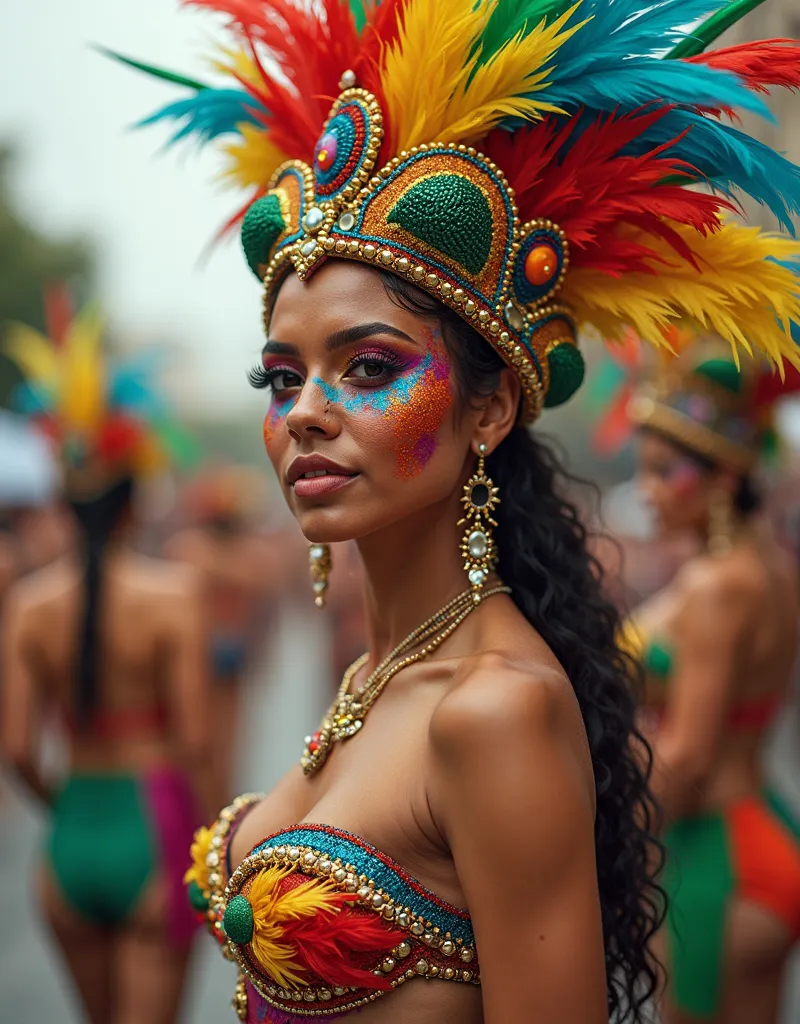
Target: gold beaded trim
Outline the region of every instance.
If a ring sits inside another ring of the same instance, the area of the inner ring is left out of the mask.
[[[627,408],[630,419],[639,426],[649,427],[713,462],[719,462],[739,472],[747,473],[752,470],[757,461],[757,454],[746,446],[737,444],[680,412],[648,395],[639,395],[632,398]]]
[[[247,793],[236,797],[232,803],[222,810],[211,828],[211,837],[206,862],[209,871],[208,880],[210,894],[209,899],[209,909],[214,912],[215,920],[212,928],[221,944],[223,955],[229,959],[226,941],[222,924],[222,917],[226,905],[225,890],[226,882],[223,876],[227,847],[231,830],[247,810],[264,799],[265,793]]]
[[[232,874],[224,895],[226,903],[239,892],[249,877],[267,867],[288,867],[314,877],[324,878],[339,891],[352,894],[356,902],[378,914],[397,928],[405,930],[417,940],[446,957],[452,957],[457,965],[471,964],[476,958],[476,948],[442,931],[423,916],[415,915],[411,908],[398,904],[368,876],[357,873],[356,867],[308,846],[279,845],[269,846],[245,859]],[[364,990],[352,987],[309,987],[290,991],[267,981],[254,969],[240,947],[228,939],[227,957],[238,964],[241,974],[271,1006],[302,1016],[325,1016],[347,1012],[369,1004],[387,993],[381,989],[360,996],[354,995]],[[435,978],[479,985],[480,977],[477,970],[462,966],[443,968],[422,956],[391,982],[392,990],[415,977]],[[412,942],[404,941],[393,948],[372,973],[379,977],[396,970],[398,962],[412,955]],[[344,997],[350,992],[355,996],[344,1004],[311,1009],[308,1004]]]

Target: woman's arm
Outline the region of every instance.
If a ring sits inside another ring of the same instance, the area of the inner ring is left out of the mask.
[[[729,571],[725,566],[709,566],[708,571],[695,574],[680,612],[672,628],[675,649],[674,670],[669,682],[664,717],[654,743],[653,791],[668,822],[692,810],[714,765],[733,697],[738,659],[749,634],[749,624],[754,598],[752,582],[741,579],[738,570]]]
[[[499,658],[481,667],[443,702],[432,723],[433,773],[430,804],[450,848],[473,921],[480,961],[485,1024],[509,1024],[520,1020],[534,1024],[606,1024],[608,1018],[603,943],[593,835],[594,801],[591,767],[580,715],[567,679],[553,671],[538,680],[512,669]]]
[[[4,603],[2,619],[2,648],[0,675],[2,698],[0,702],[0,733],[3,757],[13,772],[36,798],[48,805],[52,800],[51,789],[40,772],[35,756],[35,734],[40,712],[38,690],[31,664],[25,594],[28,585],[26,581],[11,588]]]

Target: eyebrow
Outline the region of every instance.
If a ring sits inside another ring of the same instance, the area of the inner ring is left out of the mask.
[[[397,328],[383,322],[376,321],[336,331],[327,337],[324,344],[327,351],[334,351],[344,346],[355,343],[377,334],[389,335],[415,344],[413,338]],[[297,346],[274,340],[269,340],[265,345],[262,351],[264,355],[271,355],[299,356],[300,352]]]

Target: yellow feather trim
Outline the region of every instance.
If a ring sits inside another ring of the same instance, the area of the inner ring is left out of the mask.
[[[24,375],[35,383],[52,389],[56,384],[58,372],[58,360],[57,351],[52,341],[44,335],[24,324],[14,322],[9,325],[1,350],[17,365]]]
[[[208,871],[206,859],[209,852],[212,833],[210,829],[201,826],[194,832],[194,839],[190,849],[192,864],[184,874],[183,881],[185,885],[195,882],[203,893],[207,894],[209,890]]]
[[[233,78],[237,84],[244,82],[259,89],[263,84],[260,73],[252,56],[243,49],[221,46],[222,58],[215,58],[211,60],[211,67]]]
[[[248,123],[242,123],[238,127],[242,137],[222,148],[229,159],[228,165],[223,172],[222,180],[238,187],[251,188],[265,188],[277,167],[286,161],[287,157],[278,147],[273,144],[263,129]]]
[[[78,431],[93,431],[101,423],[105,409],[105,394],[106,390],[105,369],[101,348],[103,322],[98,306],[90,306],[82,310],[71,324],[61,352],[61,372],[59,384],[59,414],[65,425]]]
[[[392,152],[398,152],[420,143],[441,140],[442,131],[449,121],[447,109],[453,95],[465,91],[477,57],[470,58],[495,6],[495,1],[476,0],[415,0],[404,9],[403,20],[396,42],[384,51],[381,70],[381,83],[386,105],[387,122],[393,126]]]
[[[796,274],[775,260],[791,263],[800,261],[800,241],[731,222],[723,224],[718,232],[704,237],[691,228],[671,223],[695,253],[701,268],[699,272],[677,256],[665,242],[635,231],[625,231],[626,238],[649,245],[666,263],[654,264],[654,274],[630,273],[617,279],[593,270],[572,268],[567,276],[561,297],[574,308],[579,319],[595,326],[608,340],[619,339],[629,325],[642,337],[659,346],[668,346],[667,336],[672,323],[689,318],[706,331],[717,333],[730,344],[736,360],[740,348],[751,354],[758,350],[780,367],[783,358],[800,367],[800,350],[790,336],[790,321],[800,322],[800,299]]]
[[[455,93],[447,108],[447,124],[440,132],[440,139],[467,144],[476,142],[485,136],[504,118],[516,116],[532,121],[539,120],[547,112],[564,113],[558,106],[531,98],[528,94],[538,92],[546,87],[548,75],[554,66],[552,59],[561,45],[588,22],[584,21],[561,31],[581,3],[577,3],[549,26],[544,21],[528,34],[520,33],[508,42],[487,62],[478,67],[468,84]]]
[[[381,73],[388,120],[396,134],[391,147],[396,153],[428,141],[474,143],[484,137],[504,118],[516,116],[529,120],[539,120],[545,112],[560,112],[559,108],[529,95],[545,88],[552,61],[560,46],[587,22],[562,30],[580,4],[581,0],[548,26],[544,21],[529,33],[519,32],[485,63],[478,66],[479,41],[496,5],[496,0],[417,0],[407,7],[397,41],[384,52]]]
[[[283,940],[285,923],[304,917],[312,917],[319,913],[339,913],[335,902],[336,891],[329,882],[319,879],[311,879],[281,894],[279,885],[285,877],[292,873],[292,868],[271,867],[258,873],[253,879],[247,897],[253,910],[254,928],[250,945],[254,955],[267,974],[281,987],[295,988],[306,984],[306,969],[294,959],[294,947]]]

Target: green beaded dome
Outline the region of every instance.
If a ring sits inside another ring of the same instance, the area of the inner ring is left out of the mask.
[[[585,365],[583,357],[576,346],[565,342],[551,350],[547,356],[550,378],[550,385],[544,401],[545,408],[557,407],[567,401],[579,388],[583,381],[585,373]]]
[[[223,927],[228,938],[240,946],[249,943],[253,935],[254,919],[251,904],[243,895],[236,895],[229,902],[223,916]]]

